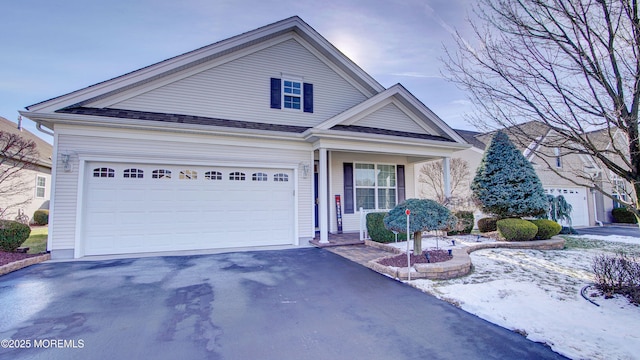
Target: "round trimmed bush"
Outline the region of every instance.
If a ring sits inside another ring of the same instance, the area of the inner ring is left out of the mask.
[[[478,220],[478,226],[479,230],[481,233],[492,232],[497,230],[496,221],[497,223],[498,219],[493,217],[486,217],[488,218],[483,218]]]
[[[0,220],[0,250],[10,252],[14,252],[18,248],[26,241],[30,234],[31,230],[29,226],[15,221],[5,220]]]
[[[534,239],[544,240],[549,239],[554,236],[559,234],[562,230],[562,226],[556,222],[551,220],[545,219],[539,219],[535,220],[531,220],[529,221],[538,227],[538,231]]]
[[[521,219],[509,218],[511,219],[504,219],[497,221],[496,225],[500,235],[508,241],[527,241],[531,240],[536,236],[538,229],[536,225],[529,221]]]
[[[623,207],[619,207],[621,208],[615,208],[611,211],[613,219],[613,222],[618,223],[626,223],[633,224],[637,223],[637,219],[635,215],[630,211]]]
[[[48,224],[49,216],[49,210],[43,209],[42,209],[34,211],[33,220],[36,225],[46,225]]]

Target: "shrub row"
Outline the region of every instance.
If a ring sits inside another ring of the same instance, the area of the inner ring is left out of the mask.
[[[545,219],[533,220],[526,220],[515,218],[497,220],[494,218],[487,218],[479,220],[478,224],[483,223],[484,229],[491,229],[494,223],[499,234],[508,241],[527,241],[535,239],[538,240],[546,240],[560,233],[562,229],[561,225],[553,221]],[[483,222],[486,219],[490,219]]]
[[[0,220],[0,250],[9,252],[13,252],[24,243],[29,236],[31,231],[29,226],[15,221],[5,220]]]
[[[619,207],[621,208],[614,208],[612,211],[613,222],[618,223],[626,223],[633,224],[637,223],[637,219],[635,215],[630,211],[623,207]]]

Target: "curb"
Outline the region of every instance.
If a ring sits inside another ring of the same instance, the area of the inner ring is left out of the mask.
[[[469,254],[478,250],[494,248],[521,249],[544,250],[560,250],[564,248],[565,239],[555,236],[548,240],[542,240],[522,242],[512,242],[500,241],[488,243],[475,244],[462,249],[453,249],[453,259],[447,261],[436,263],[425,263],[415,264],[411,270],[411,279],[447,280],[467,275],[471,271],[472,263]],[[367,267],[377,272],[391,276],[400,280],[407,280],[409,275],[406,267],[400,268],[385,266],[378,263],[381,258],[368,261]],[[374,247],[396,254],[404,252],[396,248],[387,246],[383,244],[367,241],[366,245]]]
[[[28,258],[0,266],[0,276],[41,262],[46,261],[51,259],[51,255],[48,253]]]

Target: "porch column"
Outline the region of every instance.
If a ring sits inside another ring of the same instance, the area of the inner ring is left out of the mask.
[[[445,157],[444,159],[443,157],[443,170],[444,190],[444,194],[447,199],[451,197],[450,173],[450,159],[449,157]]]
[[[320,239],[319,243],[329,243],[328,238],[328,182],[327,149],[325,148],[319,148],[319,171],[318,176],[319,180],[318,193],[318,203]]]

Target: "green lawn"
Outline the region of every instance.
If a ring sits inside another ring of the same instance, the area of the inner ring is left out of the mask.
[[[44,226],[40,227],[32,228],[29,238],[22,244],[22,247],[29,247],[28,253],[33,254],[45,252],[47,245],[48,227]]]

